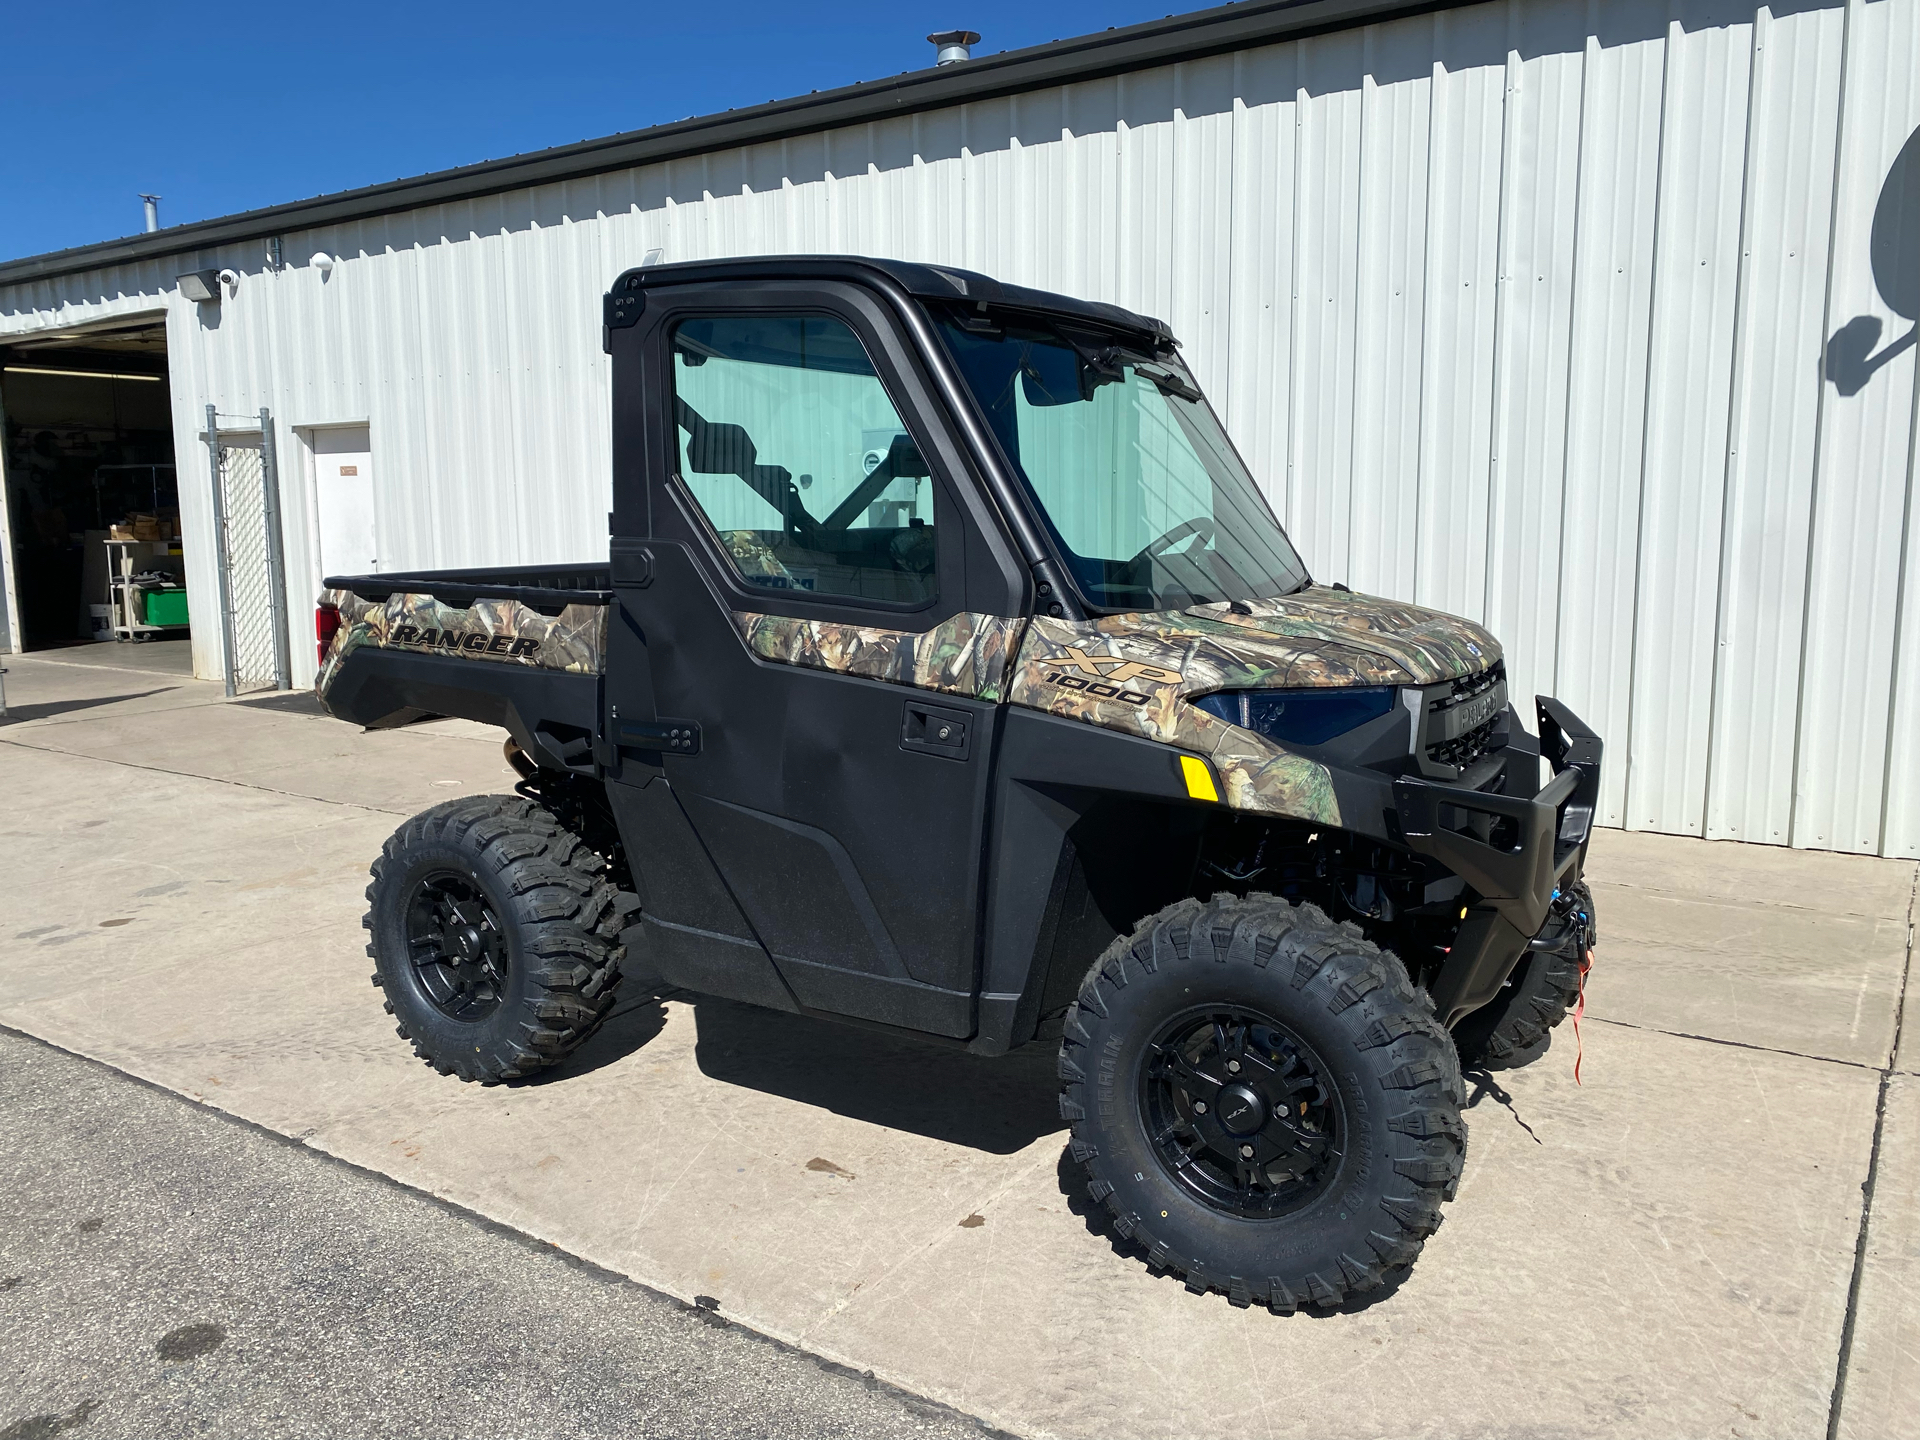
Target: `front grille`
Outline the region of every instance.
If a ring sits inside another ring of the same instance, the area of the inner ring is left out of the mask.
[[[1490,668],[1476,674],[1458,678],[1451,682],[1451,694],[1441,704],[1450,705],[1476,697],[1497,685],[1503,685],[1506,679],[1504,660],[1497,660]]]
[[[1454,680],[1446,692],[1428,702],[1427,735],[1434,737],[1424,748],[1428,761],[1463,771],[1481,759],[1490,749],[1505,707],[1505,662],[1497,661],[1488,670]],[[1491,705],[1486,718],[1464,730],[1455,730],[1455,719],[1465,707],[1484,708]]]
[[[1463,770],[1478,761],[1487,752],[1496,729],[1497,716],[1451,740],[1428,746],[1426,750],[1428,758],[1436,763],[1455,767]]]

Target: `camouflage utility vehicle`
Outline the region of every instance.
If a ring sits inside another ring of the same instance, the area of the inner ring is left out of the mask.
[[[333,714],[371,727],[448,714],[504,726],[518,794],[452,800],[402,825],[372,868],[369,950],[401,1035],[440,1071],[485,1083],[525,1077],[567,1055],[607,1014],[617,986],[679,989],[944,1039],[983,1055],[1055,1043],[1072,1156],[1117,1234],[1192,1286],[1285,1310],[1365,1292],[1416,1257],[1462,1173],[1462,1066],[1530,1060],[1573,999],[1594,935],[1582,870],[1599,779],[1600,740],[1561,704],[1539,698],[1537,740],[1509,705],[1499,642],[1473,623],[1311,579],[1159,321],[958,271],[850,258],[777,258],[656,266],[622,274],[603,304],[613,386],[610,564],[332,578],[319,609],[320,695]]]

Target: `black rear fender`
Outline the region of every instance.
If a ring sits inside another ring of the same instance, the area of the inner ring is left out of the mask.
[[[327,709],[339,718],[371,728],[388,728],[429,715],[451,716],[502,727],[542,767],[593,774],[595,742],[599,732],[601,678],[597,675],[363,646],[346,655],[322,698]]]

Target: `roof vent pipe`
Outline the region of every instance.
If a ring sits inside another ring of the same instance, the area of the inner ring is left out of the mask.
[[[936,66],[943,66],[968,61],[971,57],[970,47],[982,38],[977,32],[956,29],[927,35],[927,40],[937,47]]]
[[[156,232],[160,228],[158,214],[158,202],[162,197],[158,195],[141,193],[139,197],[144,203],[145,232],[150,233]]]

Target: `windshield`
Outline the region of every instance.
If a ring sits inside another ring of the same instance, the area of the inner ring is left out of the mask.
[[[940,326],[959,369],[1046,521],[1083,596],[1096,607],[1123,611],[1170,610],[1210,602],[1263,599],[1289,593],[1306,583],[1306,570],[1184,368],[1175,358],[1115,344],[1112,339],[1027,323],[974,330],[975,316],[948,315]]]

